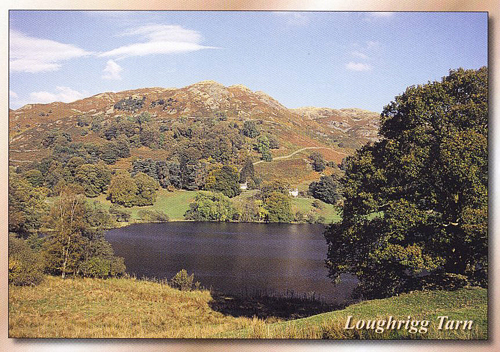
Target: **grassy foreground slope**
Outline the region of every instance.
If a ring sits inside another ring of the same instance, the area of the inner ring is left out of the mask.
[[[418,291],[390,298],[366,301],[349,306],[344,309],[316,315],[301,319],[270,324],[260,323],[241,330],[224,333],[220,337],[232,338],[315,339],[487,339],[487,290],[483,288],[462,288],[455,291]],[[429,320],[428,331],[424,333],[411,333],[405,328],[389,330],[379,333],[365,329],[345,329],[349,316],[352,316],[350,325],[354,326],[359,320],[386,320],[391,316],[396,320],[409,320]],[[456,327],[458,321],[473,320],[472,329],[463,329],[463,325],[456,329],[444,329],[446,322],[455,321],[452,326]],[[446,316],[445,323],[440,331],[440,316]]]
[[[367,301],[349,306],[345,309],[317,315],[302,319],[286,321],[270,318],[266,321],[254,318],[225,315],[211,308],[212,297],[209,291],[181,292],[163,284],[132,279],[61,279],[57,277],[46,277],[45,281],[37,287],[23,287],[9,286],[9,336],[19,338],[96,338],[119,337],[194,338],[374,338],[414,338],[481,339],[487,338],[487,290],[478,288],[464,289],[451,292],[444,291],[418,292],[380,300]],[[382,319],[391,315],[396,318],[429,319],[431,323],[428,334],[409,334],[403,330],[380,334],[343,330],[348,315],[358,319]],[[474,320],[473,329],[469,331],[458,330],[437,331],[437,318],[440,314],[456,320]]]
[[[211,309],[207,303],[212,299],[209,291],[180,291],[163,284],[132,279],[100,279],[80,278],[64,280],[58,277],[46,277],[43,283],[35,287],[9,286],[9,336],[19,338],[157,338],[187,338],[208,337],[221,332],[252,326],[253,319],[226,316]]]

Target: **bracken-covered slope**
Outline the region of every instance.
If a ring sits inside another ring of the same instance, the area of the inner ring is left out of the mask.
[[[242,125],[245,120],[254,120],[260,124],[264,130],[275,135],[280,142],[280,148],[272,151],[273,157],[285,157],[302,148],[314,148],[320,151],[327,160],[339,162],[346,156],[362,145],[377,138],[379,114],[359,109],[300,108],[290,110],[265,93],[251,90],[244,86],[238,85],[226,87],[214,81],[204,81],[182,88],[147,88],[111,93],[104,93],[70,103],[30,104],[9,112],[10,164],[16,165],[43,158],[50,152],[42,146],[42,141],[49,131],[57,131],[69,133],[75,142],[103,142],[102,135],[89,129],[83,134],[78,122],[83,118],[91,119],[98,116],[104,126],[120,116],[131,116],[146,112],[154,119],[160,121],[182,120],[224,117],[228,121],[233,121]],[[132,151],[132,156],[149,157],[162,156],[166,151],[153,151],[138,148]]]

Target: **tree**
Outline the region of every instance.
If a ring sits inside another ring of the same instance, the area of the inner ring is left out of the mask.
[[[141,172],[137,173],[133,178],[127,171],[121,171],[112,178],[111,181],[108,192],[108,199],[110,199],[112,203],[116,203],[126,207],[152,205],[156,199],[156,192],[159,187],[157,181],[151,177]]]
[[[54,187],[61,181],[65,179],[65,174],[67,177],[65,170],[62,166],[60,162],[56,160],[52,161],[48,170],[45,176],[45,183],[48,188],[54,191]]]
[[[240,173],[240,182],[242,183],[247,182],[247,180],[253,179],[255,176],[254,166],[252,160],[248,158],[245,163]]]
[[[169,219],[168,215],[161,211],[157,210],[150,210],[142,209],[138,211],[138,215],[141,220],[145,222],[167,222],[170,220]]]
[[[139,206],[152,205],[156,200],[156,191],[158,190],[159,186],[157,181],[151,177],[141,172],[133,177],[135,183],[137,187],[137,191],[136,195],[135,204]]]
[[[96,197],[100,194],[105,192],[107,189],[111,179],[111,173],[104,163],[101,161],[98,165],[88,164],[84,164],[78,167],[75,174],[75,182],[83,186],[85,193],[86,197]]]
[[[360,281],[359,291],[367,297],[384,297],[418,288],[469,284],[487,286],[487,257],[488,162],[487,145],[488,124],[487,87],[487,68],[476,70],[453,70],[442,81],[411,87],[385,107],[381,115],[380,140],[374,144],[363,147],[345,161],[345,175],[342,180],[345,197],[342,222],[331,226],[325,234],[328,245],[328,265],[331,278],[338,280],[341,273],[355,273]]]
[[[319,181],[313,181],[309,186],[309,193],[315,198],[323,201],[329,204],[335,204],[342,198],[341,194],[339,180],[335,176],[331,175],[332,176],[321,176]]]
[[[122,205],[126,207],[131,207],[135,205],[136,197],[138,191],[136,183],[132,178],[128,172],[124,171],[117,173],[112,179],[108,191],[108,198],[112,203],[116,203]]]
[[[51,208],[46,224],[47,228],[52,230],[46,243],[45,251],[48,270],[55,274],[60,274],[62,278],[65,278],[66,274],[71,273],[76,274],[78,263],[82,254],[81,249],[84,244],[83,232],[85,227],[85,199],[83,195],[74,193],[71,189],[67,188],[61,193],[60,197],[56,200]]]
[[[272,192],[276,192],[280,193],[284,195],[289,195],[290,185],[286,182],[278,180],[276,180],[271,183],[267,183],[262,186],[261,191],[261,197],[265,200]]]
[[[319,152],[313,152],[309,157],[312,161],[312,166],[314,171],[321,172],[326,168],[326,162],[323,157]]]
[[[179,165],[180,173],[182,188],[189,190],[194,190],[198,189],[197,176],[198,162],[201,156],[200,151],[193,147],[189,147],[180,151],[180,160]]]
[[[115,221],[120,222],[127,222],[130,220],[131,216],[131,212],[114,204],[110,207],[109,212],[115,219]]]
[[[142,172],[153,178],[161,184],[162,188],[166,188],[170,184],[168,179],[169,173],[166,162],[164,161],[156,161],[150,158],[146,159],[137,159],[132,162],[132,171],[131,173],[133,176],[140,172]]]
[[[232,220],[236,213],[229,198],[221,193],[203,192],[197,193],[194,201],[190,203],[189,208],[185,214],[186,219],[198,221],[228,221]]]
[[[255,143],[253,148],[262,154],[262,160],[267,161],[272,161],[272,157],[270,153],[270,150],[269,141],[267,137],[263,135],[260,135]]]
[[[124,135],[120,135],[116,140],[115,145],[116,145],[117,153],[118,157],[123,158],[131,157],[130,156],[130,144],[128,140]]]
[[[220,168],[217,168],[209,172],[205,182],[205,188],[210,191],[220,192],[230,198],[234,197],[240,194],[241,192],[239,185],[239,181],[240,177],[239,173],[236,167],[230,166],[225,165]]]
[[[23,236],[27,236],[38,231],[42,223],[42,218],[45,214],[47,210],[47,205],[45,201],[48,191],[48,189],[41,187],[33,187],[27,180],[16,173],[13,168],[9,168],[8,200],[9,204],[8,211],[8,226],[9,230]]]
[[[268,212],[266,220],[268,222],[283,222],[288,223],[294,220],[294,216],[291,210],[291,204],[290,197],[282,193],[276,191],[272,191],[264,200],[264,205]]]
[[[272,149],[279,149],[280,147],[279,141],[275,135],[269,134],[268,133],[267,137],[269,141],[269,148]]]
[[[8,282],[11,284],[22,286],[39,284],[43,279],[43,274],[44,264],[42,254],[31,249],[27,241],[16,237],[12,234],[9,234],[8,249]]]
[[[65,278],[67,274],[103,277],[119,275],[124,272],[123,258],[115,257],[111,246],[104,238],[103,229],[109,221],[109,215],[103,214],[100,206],[87,203],[83,194],[78,193],[76,188],[66,187],[52,206],[46,220],[45,224],[48,234],[43,246],[43,252],[48,272]]]
[[[24,176],[29,183],[34,187],[39,187],[43,186],[44,178],[43,179],[43,174],[37,169],[32,169],[27,171],[24,175]]]
[[[168,177],[168,183],[176,188],[180,189],[182,186],[182,177],[179,163],[174,161],[169,161],[168,163],[167,161]]]
[[[244,135],[250,138],[254,138],[258,136],[260,133],[257,128],[256,125],[255,121],[246,120],[244,123],[242,131],[243,135]]]
[[[79,166],[80,166],[86,163],[84,158],[83,158],[79,156],[74,156],[69,159],[65,166],[66,170],[67,168],[69,173],[72,177],[74,177]]]

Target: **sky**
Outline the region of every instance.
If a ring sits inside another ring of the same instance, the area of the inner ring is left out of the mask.
[[[9,16],[9,105],[13,110],[30,103],[69,102],[104,92],[110,92],[149,87],[183,87],[204,80],[214,80],[226,86],[242,84],[255,91],[263,91],[289,108],[308,106],[339,108],[359,108],[379,112],[407,87],[440,79],[456,68],[476,69],[488,63],[487,12],[294,12],[126,11],[11,11]]]

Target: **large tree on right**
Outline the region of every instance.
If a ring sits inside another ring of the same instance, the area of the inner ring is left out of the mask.
[[[453,70],[439,82],[408,87],[405,92],[384,108],[381,115],[380,140],[372,144],[366,145],[345,161],[345,175],[342,180],[344,190],[343,221],[331,226],[325,233],[328,246],[327,264],[331,279],[339,280],[341,273],[356,274],[360,281],[358,292],[367,298],[382,297],[425,287],[458,287],[466,284],[487,286],[488,158],[487,138],[488,130],[488,106],[487,67],[476,70]]]

